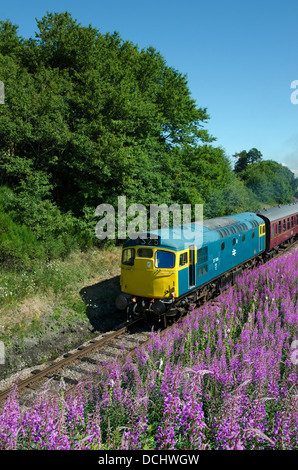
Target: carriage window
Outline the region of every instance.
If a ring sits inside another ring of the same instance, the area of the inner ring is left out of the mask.
[[[188,256],[187,252],[180,254],[180,258],[179,265],[180,267],[183,266],[187,265],[188,261]]]
[[[291,216],[291,227],[294,227],[294,216]]]
[[[279,221],[278,224],[278,233],[281,234],[281,221]]]
[[[285,233],[286,229],[286,221],[284,218],[283,223],[283,230]]]
[[[134,265],[135,250],[132,248],[126,248],[128,249],[124,249],[122,255],[122,264],[132,266]]]
[[[253,230],[252,234],[252,238],[256,237],[255,236],[255,232]]]
[[[233,238],[233,242],[232,243],[234,247],[236,243],[236,239],[234,238]]]
[[[149,248],[139,248],[137,252],[137,256],[139,257],[146,258],[152,258],[153,256],[153,250]]]
[[[225,244],[223,241],[221,245],[221,250],[223,251],[225,248]]]
[[[290,227],[290,218],[288,218],[287,221],[287,228],[289,231]]]
[[[243,234],[242,239],[243,243],[245,240],[245,234]]]
[[[175,265],[175,254],[172,252],[165,251],[161,250],[157,250],[156,252],[155,259],[155,267],[160,268],[173,268]]]

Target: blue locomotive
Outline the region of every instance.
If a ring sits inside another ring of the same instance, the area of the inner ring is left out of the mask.
[[[141,234],[135,239],[129,239],[123,244],[120,276],[121,294],[116,300],[116,306],[120,309],[127,310],[129,319],[133,319],[134,315],[155,315],[166,324],[166,319],[170,317],[176,317],[184,313],[191,304],[203,302],[221,290],[233,284],[237,278],[246,269],[255,265],[267,257],[270,246],[268,229],[266,243],[266,226],[269,222],[263,213],[246,212],[238,214],[215,218],[178,227],[162,228],[153,232]],[[297,237],[298,217],[298,204],[282,206],[284,212],[293,214],[292,218],[295,223],[294,230]],[[196,234],[193,240],[190,234]]]

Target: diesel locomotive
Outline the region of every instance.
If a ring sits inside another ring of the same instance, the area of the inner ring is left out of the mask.
[[[248,212],[210,219],[178,227],[162,228],[158,230],[138,235],[137,239],[129,239],[124,243],[122,251],[120,283],[121,293],[116,300],[116,308],[127,311],[128,321],[133,320],[135,316],[145,315],[147,318],[153,315],[166,325],[168,319],[178,317],[186,312],[191,304],[202,303],[234,283],[243,271],[273,257],[282,245],[293,242],[298,236],[298,202],[255,212]],[[196,234],[192,241],[190,234]]]

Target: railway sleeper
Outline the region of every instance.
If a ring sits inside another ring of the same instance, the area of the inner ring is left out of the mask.
[[[50,379],[52,379],[56,381],[62,381],[66,383],[67,384],[73,385],[77,385],[79,383],[78,380],[70,378],[66,376],[63,376],[59,374],[55,374],[47,377]]]

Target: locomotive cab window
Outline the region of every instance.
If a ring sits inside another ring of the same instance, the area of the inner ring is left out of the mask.
[[[172,252],[165,251],[161,250],[157,250],[155,256],[155,267],[158,268],[167,268],[169,269],[174,268],[175,264],[175,254]]]
[[[179,267],[180,267],[184,266],[188,264],[188,253],[186,252],[181,254],[180,253]]]
[[[137,252],[137,256],[139,257],[146,258],[152,258],[153,256],[153,250],[149,248],[139,248]]]
[[[122,264],[130,266],[133,266],[134,264],[135,250],[132,248],[126,248],[128,249],[124,249],[122,255]]]

